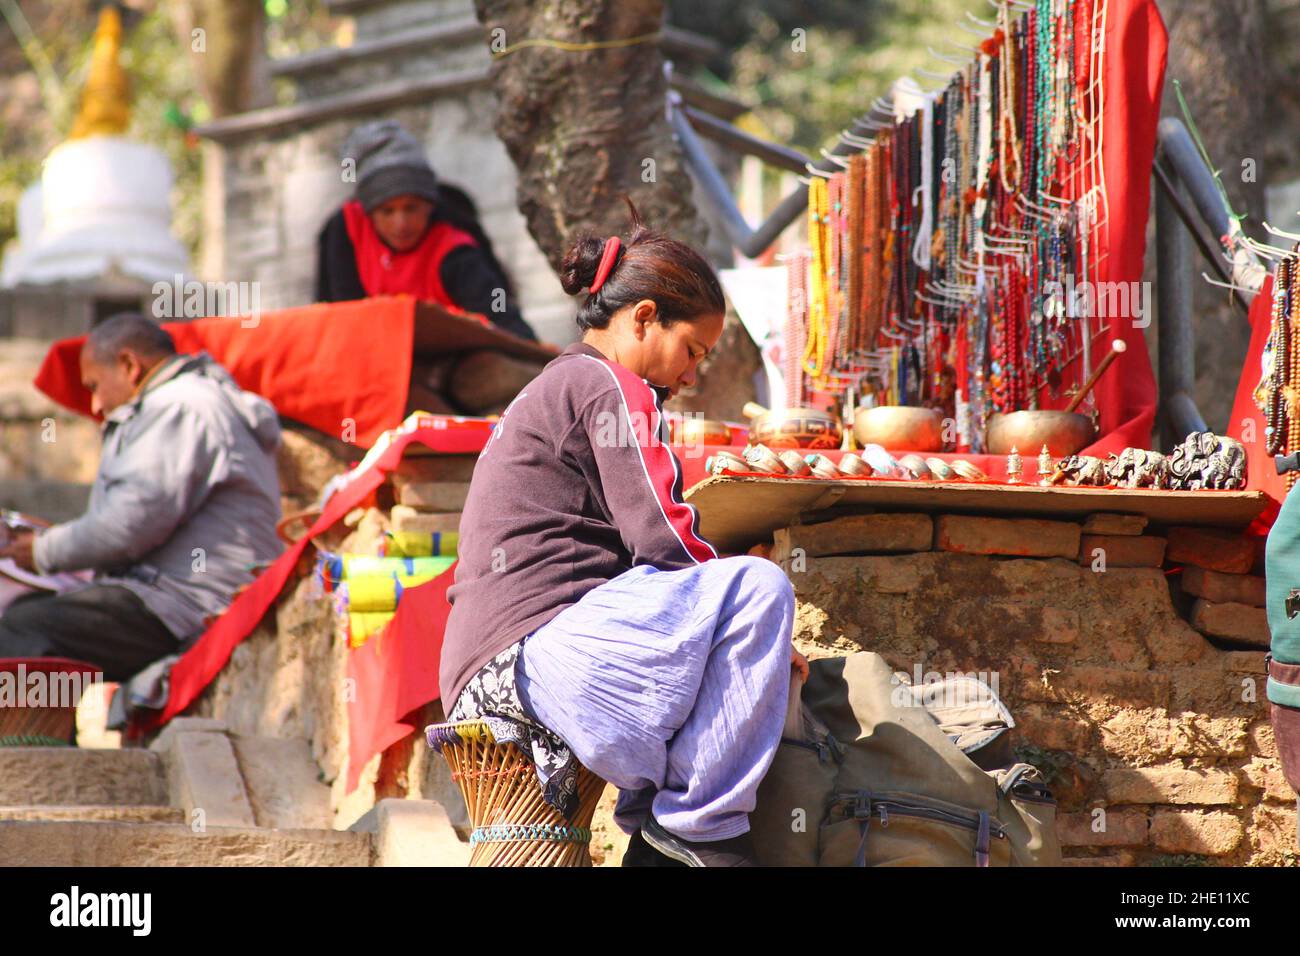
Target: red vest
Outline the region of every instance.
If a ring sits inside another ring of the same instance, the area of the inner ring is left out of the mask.
[[[394,252],[382,241],[359,201],[346,202],[343,208],[348,233],[353,245],[359,279],[368,296],[408,294],[419,299],[462,310],[447,294],[440,280],[440,267],[447,254],[464,245],[477,245],[472,236],[446,222],[436,221],[415,248],[403,253]]]

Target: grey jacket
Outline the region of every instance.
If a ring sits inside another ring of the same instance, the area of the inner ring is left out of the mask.
[[[106,415],[100,464],[86,515],[43,531],[34,542],[34,562],[42,573],[93,569],[96,583],[121,585],[132,590],[181,642],[201,633],[205,617],[222,613],[238,588],[252,580],[251,566],[273,559],[282,550],[274,529],[280,517],[279,486],[275,454],[281,436],[275,409],[263,398],[241,390],[229,374],[206,353],[167,359],[136,398]]]

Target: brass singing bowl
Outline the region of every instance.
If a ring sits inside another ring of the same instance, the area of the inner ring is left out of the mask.
[[[1051,456],[1058,458],[1076,454],[1095,440],[1096,430],[1090,417],[1079,413],[1048,410],[1025,410],[1009,413],[998,413],[991,416],[987,430],[987,446],[990,454],[1008,455],[1014,447],[1024,456],[1034,456],[1046,445]]]
[[[731,445],[731,430],[724,421],[693,418],[674,420],[671,424],[671,438],[673,445]]]
[[[860,445],[877,444],[889,449],[923,452],[939,451],[943,449],[943,420],[940,412],[929,408],[910,406],[878,406],[856,410],[853,434]]]
[[[838,417],[818,409],[801,407],[767,411],[751,419],[749,437],[751,444],[762,444],[774,449],[839,449],[842,439],[842,426]]]

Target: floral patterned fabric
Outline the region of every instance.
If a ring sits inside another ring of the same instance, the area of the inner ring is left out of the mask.
[[[523,645],[520,641],[496,656],[473,676],[463,690],[447,718],[449,722],[478,719],[486,722],[498,742],[513,743],[532,756],[545,801],[569,820],[578,808],[578,761],[569,748],[561,739],[527,714],[518,698],[515,680],[515,666]]]

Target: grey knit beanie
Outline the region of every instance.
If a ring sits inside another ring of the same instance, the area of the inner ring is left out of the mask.
[[[428,162],[423,149],[417,140],[395,120],[382,120],[358,126],[349,135],[342,152],[343,159],[353,159],[357,178],[356,197],[368,214],[377,206],[399,195],[413,194],[437,203],[439,198],[437,177]]]

